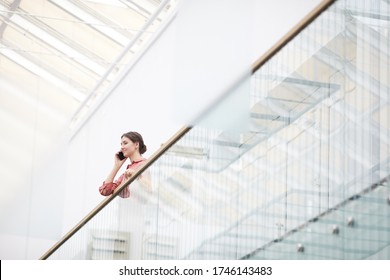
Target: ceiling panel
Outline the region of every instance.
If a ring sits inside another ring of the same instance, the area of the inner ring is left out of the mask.
[[[33,168],[26,166],[36,163],[40,149],[47,150],[58,140],[58,134],[68,129],[77,112],[87,113],[88,109],[102,96],[109,85],[145,44],[174,9],[177,0],[21,0],[0,0],[0,127],[2,131],[0,155],[2,162],[1,174],[4,187],[19,188],[20,181],[14,179],[15,174],[8,169],[17,170],[17,174],[29,174]],[[83,121],[83,115],[77,114],[77,121]],[[36,146],[26,145],[27,140]],[[28,176],[23,176],[24,182]]]

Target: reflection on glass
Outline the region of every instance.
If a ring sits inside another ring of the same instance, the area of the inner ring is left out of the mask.
[[[152,190],[146,201],[135,195],[131,200],[116,198],[90,222],[54,254],[51,258],[158,259],[390,259],[390,245],[389,164],[390,115],[389,106],[389,26],[383,19],[388,17],[390,10],[387,1],[369,1],[338,1],[253,75],[250,83],[249,130],[237,132],[197,125],[148,169]],[[103,252],[99,255],[94,255],[98,247]]]

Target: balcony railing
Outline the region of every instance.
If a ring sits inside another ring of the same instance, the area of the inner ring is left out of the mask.
[[[203,125],[204,119],[192,127],[185,127],[174,136],[114,195],[106,199],[50,250],[42,259],[263,259],[390,259],[390,188],[387,180],[390,173],[390,163],[389,44],[387,17],[390,13],[390,4],[385,1],[341,1],[325,1],[254,65],[251,80],[243,79],[238,87],[249,90],[249,104],[240,130],[215,128]],[[224,119],[238,112],[221,109],[215,110],[216,103],[204,114],[215,119]],[[122,199],[116,195],[129,184],[132,191],[131,199]],[[142,181],[137,179],[141,175],[148,179],[153,192],[143,191]],[[234,93],[228,92],[225,98],[230,98]]]

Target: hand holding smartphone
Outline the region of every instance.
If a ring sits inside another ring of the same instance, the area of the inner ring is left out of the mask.
[[[121,151],[117,153],[117,157],[119,158],[119,160],[123,161],[122,160],[126,159],[126,158],[123,153],[122,151]]]

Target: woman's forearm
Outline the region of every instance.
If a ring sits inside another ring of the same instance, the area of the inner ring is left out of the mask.
[[[105,181],[105,183],[110,183],[114,181],[115,177],[118,172],[120,168],[120,166],[118,167],[119,166],[114,166],[110,173],[108,175]]]

